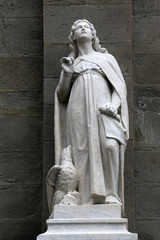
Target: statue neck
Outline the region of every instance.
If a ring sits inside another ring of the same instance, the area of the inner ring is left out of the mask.
[[[92,46],[92,42],[85,42],[83,43],[77,43],[78,50],[79,52],[79,56],[87,55],[95,52]]]

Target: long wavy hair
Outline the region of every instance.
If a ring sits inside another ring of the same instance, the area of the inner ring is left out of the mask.
[[[91,24],[88,20],[84,19],[80,19],[76,21],[75,21],[71,28],[71,31],[69,37],[69,44],[71,51],[70,55],[68,56],[76,58],[77,56],[78,58],[78,49],[76,41],[74,37],[74,33],[76,28],[76,25],[80,22],[85,22],[89,25],[92,32],[93,37],[92,42],[92,46],[94,50],[98,52],[105,53],[105,54],[108,53],[106,49],[101,47],[101,45],[99,43],[99,39],[96,34],[96,31],[93,24]]]

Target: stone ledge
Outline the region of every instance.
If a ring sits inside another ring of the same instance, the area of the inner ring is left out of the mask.
[[[102,205],[98,205],[88,205],[70,206],[55,206],[54,209],[53,218],[55,219],[59,219],[80,218],[89,218],[87,219],[96,218],[121,218],[121,206],[116,204],[112,204],[108,205],[109,204]]]

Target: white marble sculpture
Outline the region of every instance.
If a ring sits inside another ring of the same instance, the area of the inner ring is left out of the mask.
[[[99,40],[93,25],[86,20],[77,20],[72,27],[69,39],[70,39],[71,54],[67,57],[61,58],[62,71],[59,83],[56,90],[55,99],[55,155],[56,165],[48,172],[48,196],[50,196],[51,215],[47,222],[48,228],[46,232],[38,236],[36,240],[49,240],[53,239],[68,240],[96,240],[138,240],[137,234],[128,232],[127,225],[127,219],[121,217],[121,212],[124,212],[124,183],[123,179],[124,161],[124,155],[126,144],[128,137],[128,110],[126,98],[126,86],[120,69],[114,57],[99,45]],[[63,161],[65,153],[70,161],[64,161],[67,168],[63,166]],[[70,174],[68,169],[68,162],[72,169]]]
[[[56,90],[55,99],[55,144],[56,164],[60,164],[62,150],[68,146],[72,146],[73,161],[79,175],[79,184],[78,188],[81,198],[81,204],[121,204],[123,209],[124,199],[124,185],[123,181],[124,155],[126,144],[128,137],[128,110],[126,98],[126,86],[120,69],[114,57],[105,50],[107,49],[101,48],[94,26],[88,20],[78,20],[73,24],[69,38],[70,41],[71,53],[68,57],[61,58],[62,71],[59,83]]]

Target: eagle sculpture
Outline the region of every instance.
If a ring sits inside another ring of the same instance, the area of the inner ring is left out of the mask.
[[[78,174],[76,169],[73,164],[71,154],[72,148],[73,147],[69,146],[62,151],[61,160],[61,165],[54,165],[49,171],[47,177],[47,192],[49,211],[51,215],[52,212],[55,204],[56,205],[78,205],[80,200],[80,195],[78,191],[77,193],[78,185]]]

